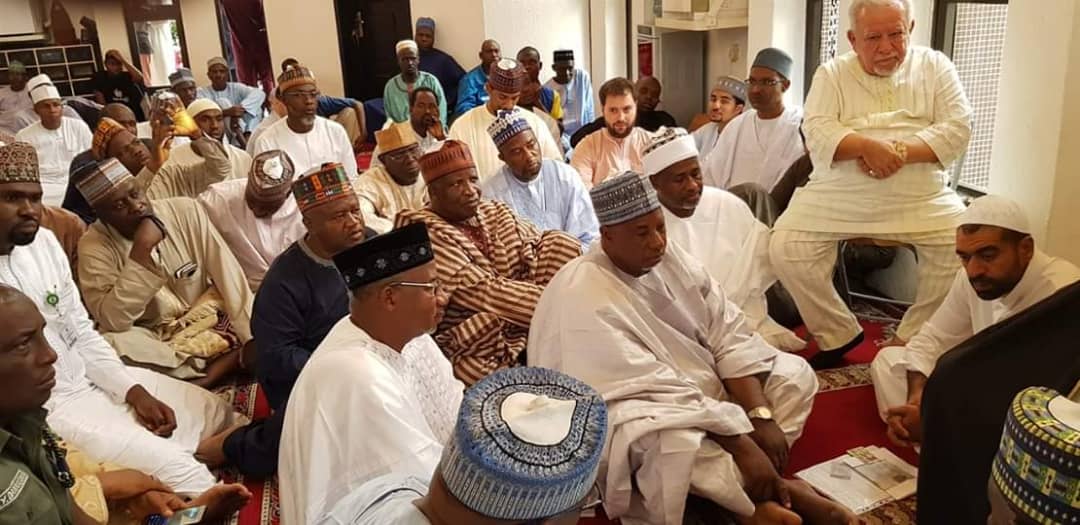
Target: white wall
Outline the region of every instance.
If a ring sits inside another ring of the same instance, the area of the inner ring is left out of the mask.
[[[0,36],[41,33],[42,29],[42,17],[39,11],[41,5],[35,0],[2,0],[0,4]]]
[[[553,50],[565,48],[574,50],[576,66],[588,69],[591,64],[589,4],[587,0],[485,0],[483,6],[485,34],[499,42],[503,47],[503,56],[513,58],[522,47],[531,46],[539,49],[545,69],[541,73],[542,82],[555,74],[551,69]],[[474,58],[481,42],[475,39],[472,43]],[[557,13],[558,19],[550,18]]]
[[[279,64],[287,57],[294,57],[313,71],[318,80],[320,90],[330,95],[341,96],[344,92],[344,86],[333,0],[265,0],[264,7],[272,64]]]
[[[1049,253],[1065,257],[1080,264],[1080,224],[1076,219],[1076,204],[1080,199],[1080,116],[1080,7],[1072,0],[1041,0],[1037,2],[1013,2],[1009,5],[1007,33],[1001,71],[991,166],[990,192],[1016,199],[1028,213],[1037,244]]]
[[[788,53],[795,60],[790,87],[785,96],[785,101],[790,104],[801,105],[803,97],[805,53],[806,15],[806,0],[752,0],[749,4],[749,26],[747,34],[747,60],[752,62],[755,55],[761,50],[768,47],[775,47]]]

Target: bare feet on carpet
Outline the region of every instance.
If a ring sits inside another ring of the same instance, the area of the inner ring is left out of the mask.
[[[218,484],[189,502],[189,507],[195,507],[205,505],[207,510],[201,523],[208,524],[220,523],[231,517],[248,503],[252,495],[242,484]]]
[[[895,335],[885,340],[880,341],[875,343],[879,349],[888,347],[897,346],[906,346],[907,342]]]
[[[807,525],[861,525],[865,522],[841,505],[821,496],[806,482],[795,480],[788,480],[788,487],[793,509],[799,513]]]
[[[767,502],[756,506],[754,515],[750,518],[737,518],[739,525],[803,525],[803,520],[795,513],[774,502]]]
[[[228,463],[223,449],[226,438],[238,429],[246,425],[234,425],[228,429],[219,433],[209,437],[200,442],[195,452],[195,458],[200,462],[205,464],[211,469],[220,467]]]

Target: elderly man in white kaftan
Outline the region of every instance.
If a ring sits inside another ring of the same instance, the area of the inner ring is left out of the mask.
[[[811,360],[817,368],[841,365],[843,355],[863,339],[861,328],[832,285],[838,242],[866,238],[912,245],[918,254],[918,286],[914,304],[905,314],[895,336],[901,341],[910,340],[939,306],[956,271],[954,253],[956,221],[965,208],[948,183],[947,167],[964,153],[970,137],[972,111],[953,65],[944,54],[928,48],[908,45],[912,23],[904,2],[882,5],[858,0],[852,5],[853,29],[848,33],[855,50],[819,67],[807,99],[804,130],[814,169],[806,186],[796,191],[786,211],[775,224],[769,251],[775,270],[796,303],[808,329],[823,350]]]
[[[506,204],[519,216],[531,222],[541,230],[559,230],[570,234],[587,246],[597,237],[599,228],[588,192],[578,172],[571,166],[561,161],[542,158],[540,147],[533,130],[525,119],[523,110],[516,108],[510,111],[500,110],[499,115],[489,129],[493,140],[498,148],[500,159],[506,163],[495,175],[482,183],[482,196]]]
[[[769,317],[766,292],[776,281],[768,256],[770,232],[764,224],[755,218],[745,202],[729,192],[703,184],[698,153],[693,137],[680,128],[661,128],[644,151],[645,175],[649,176],[663,207],[668,239],[697,259],[721,286],[730,301],[736,304],[745,315],[749,327],[773,346],[786,351],[797,351],[805,347],[807,343]]]
[[[693,493],[740,515],[750,516],[756,508],[742,488],[743,479],[735,457],[717,439],[749,435],[781,470],[786,460],[786,447],[800,436],[817,389],[816,375],[802,358],[777,351],[749,328],[743,315],[701,265],[676,244],[667,244],[660,204],[648,181],[629,171],[595,187],[591,192],[601,227],[601,240],[585,255],[565,265],[546,288],[534,314],[527,353],[529,365],[552,368],[578,377],[598,390],[608,404],[611,439],[600,482],[608,515],[626,523],[681,524],[687,495]],[[773,441],[760,439],[767,432]]]
[[[244,420],[213,393],[151,371],[125,366],[108,343],[95,330],[74,283],[65,252],[51,231],[37,228],[33,210],[4,216],[20,222],[0,226],[4,237],[0,239],[0,282],[16,288],[32,299],[47,322],[44,335],[56,353],[56,384],[47,403],[48,423],[64,440],[97,460],[137,470],[155,476],[172,489],[188,496],[202,493],[215,485],[215,477],[192,456],[199,440]],[[14,144],[0,149],[0,201],[13,204],[41,191],[36,155],[28,144]]]
[[[455,120],[449,131],[449,138],[466,143],[473,155],[481,182],[493,176],[504,163],[499,157],[499,152],[490,138],[488,129],[495,120],[497,111],[512,109],[517,103],[525,82],[526,72],[516,60],[505,58],[491,65],[490,73],[484,88],[490,97],[484,105],[470,110]],[[544,158],[553,159],[563,159],[562,153],[556,140],[550,132],[539,132],[537,138]],[[528,112],[523,115],[533,130],[544,130],[548,129],[543,120],[532,112]]]
[[[334,257],[334,262],[351,291],[350,315],[334,326],[301,371],[287,403],[279,456],[282,520],[284,524],[306,525],[314,522],[341,499],[371,479],[394,472],[429,480],[451,435],[463,392],[463,384],[454,378],[451,365],[430,336],[444,305],[436,292],[437,282],[432,248],[424,224],[414,224],[368,240]]]
[[[742,184],[756,184],[768,191],[777,183],[788,168],[805,153],[799,128],[803,117],[802,107],[784,105],[783,97],[789,86],[794,64],[792,59],[784,51],[774,48],[766,48],[759,52],[752,65],[746,87],[749,101],[753,109],[745,112],[726,125],[703,165],[704,180],[707,184],[724,189],[730,189]]]
[[[889,421],[920,408],[923,389],[941,356],[991,325],[1002,322],[1052,295],[1060,289],[1080,280],[1080,269],[1064,259],[1049,256],[1035,247],[1027,217],[1020,205],[1001,196],[990,195],[976,199],[965,212],[956,233],[957,253],[964,268],[957,272],[951,287],[942,304],[907,345],[883,348],[874,359],[871,370],[879,410],[895,435],[897,422]]]
[[[304,237],[307,231],[298,206],[290,191],[295,168],[285,152],[271,150],[258,155],[251,167],[247,178],[225,181],[213,185],[198,198],[200,203],[243,269],[251,290],[256,292],[272,262],[294,242]]]

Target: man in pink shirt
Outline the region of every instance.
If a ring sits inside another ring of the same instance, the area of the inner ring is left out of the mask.
[[[571,164],[581,175],[586,186],[590,188],[610,176],[627,171],[642,172],[642,153],[649,141],[649,133],[645,130],[635,126],[637,114],[636,96],[633,83],[624,78],[619,77],[606,81],[599,91],[599,97],[603,108],[604,128],[589,135],[578,144],[574,150]]]

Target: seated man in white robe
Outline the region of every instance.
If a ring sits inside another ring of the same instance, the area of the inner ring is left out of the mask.
[[[728,76],[718,78],[710,91],[708,103],[708,122],[694,130],[692,134],[699,152],[702,166],[709,165],[709,159],[718,144],[721,133],[731,121],[743,113],[746,105],[746,85],[744,81]]]
[[[956,274],[955,229],[964,206],[949,184],[949,166],[965,152],[970,137],[972,110],[952,62],[942,53],[926,47],[908,46],[913,23],[908,2],[854,0],[850,9],[854,23],[847,36],[855,49],[819,67],[806,100],[804,130],[813,168],[808,184],[796,191],[787,208],[775,224],[769,250],[775,272],[796,303],[803,320],[822,351],[810,359],[815,368],[840,366],[845,353],[856,347],[864,337],[856,318],[837,292],[832,281],[840,241],[859,239],[912,246],[918,255],[917,288],[913,305],[906,311],[891,344],[903,344],[914,336],[939,306]]]
[[[482,194],[485,198],[505,203],[519,216],[529,221],[542,230],[560,230],[574,236],[586,247],[598,236],[598,225],[587,190],[579,173],[562,160],[543,159],[537,137],[519,107],[509,111],[500,110],[499,115],[488,130],[499,151],[499,157],[505,164],[495,175],[481,184]]]
[[[733,120],[725,128],[714,148],[707,154],[708,162],[703,165],[705,183],[723,189],[731,189],[746,184],[756,184],[768,191],[778,182],[788,167],[805,153],[799,128],[802,123],[802,108],[795,106],[785,106],[783,96],[789,87],[794,65],[792,58],[783,51],[775,48],[765,48],[758,53],[752,65],[746,86],[748,100],[752,108]]]
[[[287,154],[281,151],[271,150],[257,155],[246,178],[215,183],[197,199],[243,269],[252,292],[256,292],[272,262],[294,242],[304,236],[306,232],[300,210],[290,192],[294,174],[294,167]]]
[[[253,156],[267,150],[282,150],[289,154],[298,173],[304,174],[320,167],[325,163],[337,163],[342,165],[350,178],[358,175],[356,158],[346,130],[338,123],[317,115],[319,91],[314,74],[306,67],[297,65],[286,70],[279,76],[276,94],[286,108],[286,115],[262,131],[257,138],[250,139],[254,145],[248,150]]]
[[[245,419],[219,397],[203,389],[148,370],[124,366],[113,348],[96,332],[73,281],[65,253],[53,233],[39,228],[42,192],[36,154],[27,143],[0,147],[0,229],[0,282],[16,288],[32,300],[46,321],[45,338],[59,356],[54,365],[57,381],[45,406],[49,412],[47,422],[64,440],[96,460],[134,469],[154,476],[179,493],[194,496],[211,488],[216,482],[211,472],[192,457],[199,440]]]
[[[629,524],[681,524],[689,494],[702,498],[747,519],[767,502],[786,503],[813,523],[853,523],[854,517],[799,485],[783,481],[778,474],[786,465],[790,444],[800,436],[817,390],[817,378],[803,358],[777,351],[749,328],[742,313],[701,265],[678,246],[667,243],[664,216],[654,189],[640,174],[630,172],[605,180],[590,191],[601,227],[601,240],[585,255],[565,265],[546,288],[534,314],[527,353],[529,365],[552,368],[577,377],[598,390],[608,404],[611,438],[600,484],[608,516]]]
[[[784,351],[799,351],[807,345],[804,341],[769,317],[766,291],[777,282],[768,257],[769,232],[767,227],[753,216],[745,202],[727,191],[704,185],[694,139],[681,128],[661,128],[644,151],[645,176],[649,176],[663,208],[668,239],[699,261],[713,279],[721,285],[728,299],[742,310],[751,330],[758,333],[770,344]]]
[[[607,433],[607,410],[603,399],[585,383],[550,369],[523,367],[498,371],[467,390],[457,417],[457,423],[434,475],[428,478],[396,472],[371,480],[342,498],[331,510],[316,522],[322,525],[365,525],[497,524],[577,525],[583,507],[599,504],[594,488]]]
[[[91,147],[92,135],[88,126],[80,119],[63,115],[64,104],[58,91],[47,75],[41,74],[32,78],[27,85],[27,91],[33,103],[33,111],[41,120],[20,130],[15,136],[15,141],[31,144],[37,151],[41,173],[44,203],[50,206],[61,206],[67,188],[70,163],[80,153]]]
[[[218,104],[207,99],[197,99],[187,106],[187,112],[194,120],[204,135],[223,144],[230,163],[231,169],[228,178],[244,178],[251,165],[252,157],[243,149],[237,147],[226,141],[225,131],[225,123],[222,111]],[[206,161],[190,142],[178,143],[174,141],[164,166],[168,166],[173,163],[184,164],[198,164]]]
[[[939,308],[907,345],[883,348],[874,359],[871,370],[879,411],[889,427],[888,434],[894,442],[906,444],[921,442],[921,420],[919,416],[923,389],[942,355],[993,324],[1000,323],[1043,300],[1080,279],[1080,269],[1064,259],[1049,256],[1035,247],[1027,216],[1018,204],[1003,197],[989,195],[974,200],[962,216],[956,234],[956,251],[963,268],[957,272],[951,288]]]
[[[433,252],[424,224],[412,224],[366,241],[333,257],[351,293],[350,315],[337,322],[301,371],[287,403],[279,457],[282,523],[301,525],[313,523],[349,493],[375,477],[393,473],[429,479],[453,430],[464,387],[454,376],[450,363],[429,335],[436,327],[446,302],[439,291]]]
[[[488,129],[495,120],[497,111],[513,109],[517,104],[526,79],[526,71],[516,60],[504,58],[491,65],[490,72],[484,87],[489,97],[483,106],[473,108],[455,120],[450,129],[449,138],[466,143],[473,155],[481,182],[492,176],[504,165],[499,158],[499,152],[490,138]],[[549,132],[536,134],[544,158],[553,159],[562,159],[562,153],[554,136]],[[548,129],[545,123],[535,114],[529,112],[524,115],[533,130],[544,130]]]
[[[420,157],[424,153],[409,122],[391,124],[388,128],[375,132],[376,139],[380,153],[380,165],[372,167],[361,175],[354,183],[366,224],[379,234],[392,230],[395,218],[400,211],[423,209],[427,199],[427,187],[421,177]]]

